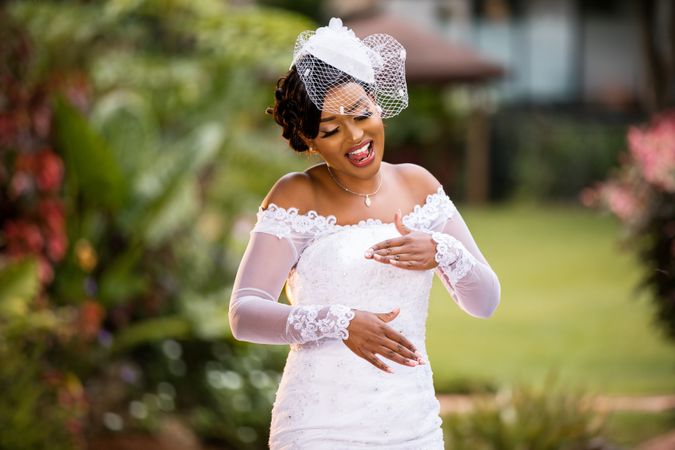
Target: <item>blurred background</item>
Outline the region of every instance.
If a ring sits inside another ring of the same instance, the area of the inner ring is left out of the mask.
[[[407,49],[410,108],[386,123],[387,162],[417,162],[435,174],[458,207],[502,283],[502,304],[490,321],[476,320],[459,311],[439,282],[431,294],[427,342],[449,449],[675,449],[675,111],[675,13],[672,1],[550,0],[287,0],[199,0],[11,1],[0,4],[0,449],[266,449],[271,407],[288,348],[237,343],[228,329],[227,310],[232,281],[262,198],[279,176],[318,162],[293,153],[264,109],[272,103],[275,82],[288,68],[296,35],[339,15],[361,37],[378,31],[394,35]]]

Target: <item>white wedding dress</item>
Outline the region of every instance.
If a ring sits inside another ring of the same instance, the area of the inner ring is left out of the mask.
[[[272,204],[265,210],[261,210],[236,278],[230,306],[230,322],[235,338],[252,342],[292,345],[273,407],[269,446],[272,450],[371,449],[404,450],[443,450],[441,422],[425,345],[425,336],[428,302],[434,271],[406,270],[365,258],[364,253],[370,246],[389,238],[400,236],[394,224],[371,219],[352,225],[337,225],[335,217],[325,217],[312,212],[301,214],[294,208],[284,209]],[[402,220],[407,227],[429,233],[437,244],[436,260],[440,263],[435,270],[462,309],[476,317],[489,317],[499,301],[499,281],[477,247],[463,219],[440,187]],[[354,314],[352,309],[376,312],[388,312],[400,306],[400,315],[388,324],[407,337],[422,354],[427,363],[412,368],[382,359],[395,373],[385,373],[352,352],[341,340],[348,337],[347,327]],[[286,281],[290,306],[276,302]]]

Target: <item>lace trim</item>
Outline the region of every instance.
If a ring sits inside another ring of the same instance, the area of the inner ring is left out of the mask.
[[[436,245],[436,250],[435,259],[438,264],[440,269],[448,276],[452,284],[454,285],[463,278],[477,263],[476,259],[464,246],[461,242],[452,236],[443,233],[433,232],[431,236]]]
[[[298,208],[290,208],[286,209],[271,203],[267,209],[258,211],[257,216],[258,220],[253,230],[273,234],[280,238],[289,237],[292,232],[313,235],[320,235],[330,231],[336,224],[336,217],[331,215],[327,217],[320,215],[314,211],[310,211],[305,214],[299,214]]]
[[[440,186],[436,193],[428,195],[426,201],[422,206],[416,205],[411,213],[403,217],[402,221],[405,226],[412,229],[429,232],[433,229],[435,224],[440,220],[444,222],[452,217],[457,210],[453,203]]]
[[[385,224],[379,219],[370,218],[362,220],[355,224],[338,225],[335,215],[323,216],[312,210],[304,214],[300,214],[298,208],[293,207],[286,209],[270,203],[267,209],[260,209],[257,214],[257,222],[253,230],[273,234],[280,238],[289,237],[292,232],[317,236],[337,230],[353,227],[362,227],[379,226]],[[436,192],[428,195],[424,204],[415,206],[411,212],[402,218],[403,223],[408,227],[422,231],[430,231],[434,223],[440,219],[444,221],[452,217],[457,209],[445,193],[441,185]]]
[[[348,327],[355,314],[349,307],[342,305],[306,305],[295,307],[288,316],[287,323],[287,333],[292,329],[299,336],[301,343],[316,341],[322,338],[338,338],[344,340],[349,338]]]

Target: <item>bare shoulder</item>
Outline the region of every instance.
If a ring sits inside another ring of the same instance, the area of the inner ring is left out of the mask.
[[[410,163],[404,163],[402,164],[392,165],[397,174],[405,185],[408,190],[413,193],[418,200],[423,203],[428,195],[436,192],[441,185],[439,181],[428,170],[421,166]]]
[[[314,209],[314,192],[313,181],[310,175],[304,172],[292,172],[281,177],[274,185],[266,196],[261,205],[264,210],[271,204],[287,209],[293,207],[303,212]]]

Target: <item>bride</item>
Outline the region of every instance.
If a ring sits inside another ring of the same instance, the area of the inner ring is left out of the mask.
[[[404,71],[405,51],[393,37],[379,33],[360,40],[335,17],[328,26],[302,33],[297,40],[291,69],[277,84],[274,107],[268,110],[283,130],[283,135],[295,151],[317,153],[324,161],[302,172],[285,175],[275,184],[263,202],[237,274],[230,303],[230,324],[235,339],[264,344],[290,344],[291,348],[273,407],[269,445],[271,449],[443,449],[443,434],[425,344],[425,327],[432,276],[436,273],[461,309],[473,316],[488,318],[500,302],[499,280],[482,255],[463,220],[437,180],[427,170],[412,164],[393,165],[382,161],[385,145],[383,119],[398,114],[408,103]],[[277,302],[285,284],[290,305]]]

